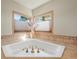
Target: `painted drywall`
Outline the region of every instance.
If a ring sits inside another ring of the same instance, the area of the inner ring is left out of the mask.
[[[36,16],[42,14],[46,12],[48,12],[52,10],[55,12],[53,12],[54,14],[54,24],[52,25],[54,25],[53,29],[53,33],[56,35],[62,35],[73,36],[77,36],[77,9],[76,11],[77,8],[76,3],[77,5],[76,1],[77,2],[76,0],[51,0],[50,2],[40,6],[39,7],[32,10],[33,15]]]
[[[13,30],[12,32],[12,13],[13,11],[17,11],[24,14],[28,16],[32,16],[32,11],[30,9],[26,8],[23,6],[17,3],[12,0],[1,0],[1,35],[8,35],[12,34]]]

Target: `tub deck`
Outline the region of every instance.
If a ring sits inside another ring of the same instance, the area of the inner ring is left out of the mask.
[[[54,42],[55,43],[61,44],[66,46],[66,48],[64,53],[62,57],[63,58],[58,58],[44,57],[45,58],[41,57],[40,58],[32,57],[16,57],[18,58],[14,57],[5,57],[3,52],[1,48],[1,59],[77,59],[77,51],[76,53],[77,47],[76,48],[77,44],[76,46],[77,41],[76,43],[76,37],[63,36],[57,35],[52,35],[52,33],[48,32],[36,32],[36,35],[34,35],[34,38],[38,38],[42,39],[46,41],[48,41],[52,43]],[[4,45],[16,42],[20,41],[20,36],[23,36],[26,32],[18,32],[13,35],[3,36],[2,36],[1,40],[1,44]],[[29,33],[27,33],[27,34],[28,34]]]

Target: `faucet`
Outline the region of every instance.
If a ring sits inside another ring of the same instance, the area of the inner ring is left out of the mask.
[[[28,53],[28,47],[26,50],[26,53]]]
[[[38,47],[37,53],[39,53],[40,52]]]
[[[31,52],[32,53],[34,53],[35,52],[33,46]]]

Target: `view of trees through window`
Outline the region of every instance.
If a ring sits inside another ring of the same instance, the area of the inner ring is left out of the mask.
[[[47,15],[49,16],[37,16],[36,19],[38,21],[50,21],[52,19],[51,16]]]
[[[24,21],[28,20],[28,17],[23,16],[19,14],[14,13],[16,14],[14,14],[14,19],[17,21]]]

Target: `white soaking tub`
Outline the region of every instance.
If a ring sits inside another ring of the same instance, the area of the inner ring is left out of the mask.
[[[46,42],[47,41],[43,41],[36,39],[25,38],[27,39],[27,40],[15,43],[6,45],[3,45],[2,48],[3,51],[5,56],[8,57],[62,57],[65,47],[65,46],[60,45],[52,43]]]

